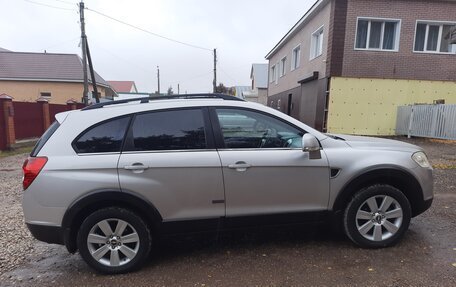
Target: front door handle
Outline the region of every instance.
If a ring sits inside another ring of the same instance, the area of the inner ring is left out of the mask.
[[[136,173],[140,173],[149,168],[142,163],[136,162],[138,163],[133,163],[133,164],[128,166],[124,166],[125,171],[126,170],[130,170]]]
[[[236,169],[238,171],[246,171],[249,167],[250,169],[251,165],[246,163],[243,161],[239,161],[234,164],[232,164],[228,165],[228,168],[232,169]]]

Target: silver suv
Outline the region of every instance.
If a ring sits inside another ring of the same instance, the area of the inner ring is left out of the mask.
[[[81,110],[59,113],[56,120],[41,138],[23,166],[23,205],[25,220],[32,234],[41,241],[65,245],[69,252],[79,251],[84,260],[93,268],[104,273],[122,273],[138,268],[147,259],[153,240],[159,235],[180,232],[196,232],[262,225],[322,221],[340,224],[351,241],[361,246],[374,248],[390,246],[398,242],[408,228],[411,219],[430,207],[433,197],[432,169],[422,149],[416,146],[396,141],[366,137],[324,134],[274,109],[254,103],[245,102],[233,97],[219,94],[208,94],[126,100],[92,105]]]

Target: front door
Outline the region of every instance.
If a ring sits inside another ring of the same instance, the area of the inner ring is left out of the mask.
[[[320,159],[309,159],[309,154],[302,151],[302,136],[305,132],[285,121],[257,111],[237,108],[214,108],[212,119],[217,123],[213,126],[221,130],[220,140],[222,147],[219,151],[223,169],[226,201],[226,216],[230,217],[272,214],[296,213],[326,210],[329,196],[329,172],[328,163],[323,150]]]

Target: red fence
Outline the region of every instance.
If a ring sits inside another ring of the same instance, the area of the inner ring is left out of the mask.
[[[35,102],[13,102],[14,114],[14,121],[15,135],[16,139],[21,139],[38,137],[42,135],[44,131],[43,105]]]
[[[55,119],[55,114],[62,112],[81,108],[85,106],[72,101],[69,101],[66,105],[56,104],[50,104],[45,100],[41,100],[37,102],[13,102],[10,96],[3,94],[0,97],[0,150],[9,149],[14,145],[17,139],[39,138]]]
[[[55,120],[55,115],[62,112],[70,110],[68,106],[68,105],[50,104],[49,105],[49,109],[50,123],[54,122]]]
[[[0,150],[1,150],[5,149],[7,145],[6,130],[6,117],[5,112],[6,108],[5,105],[2,100],[1,102],[0,100]]]

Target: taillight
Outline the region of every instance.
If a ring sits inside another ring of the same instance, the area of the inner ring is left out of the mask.
[[[47,157],[28,157],[28,158],[24,163],[22,168],[23,170],[23,186],[24,190],[28,188],[38,175],[48,160]]]

